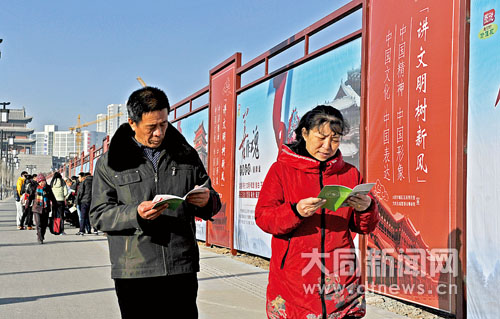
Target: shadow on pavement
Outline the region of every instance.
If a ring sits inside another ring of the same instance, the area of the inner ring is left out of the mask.
[[[236,278],[246,276],[257,275],[261,274],[265,274],[269,273],[266,271],[262,271],[264,272],[252,272],[248,273],[234,274],[228,275],[218,276],[203,278],[199,278],[198,281],[212,280],[217,279],[232,278]],[[203,268],[202,266],[202,270],[203,272]]]
[[[22,297],[14,297],[0,298],[0,305],[19,303],[36,301],[41,299],[62,297],[66,296],[77,295],[93,293],[97,293],[111,291],[115,291],[114,287],[110,288],[106,288],[93,290],[78,291],[74,292],[62,293],[47,295],[34,296]]]
[[[85,239],[77,240],[50,240],[52,239],[46,237],[46,238],[43,245],[51,245],[55,244],[60,245],[58,244],[72,243],[93,242],[106,241],[108,240],[104,238],[102,239],[91,239],[83,240]],[[12,247],[33,246],[41,246],[36,240],[36,231],[33,238],[34,242],[24,243],[2,244],[0,244],[0,248],[3,247]]]
[[[66,268],[46,269],[40,270],[26,271],[14,272],[0,273],[0,276],[16,275],[23,274],[39,273],[46,272],[52,272],[57,271],[57,272],[61,271],[70,270],[85,269],[100,268],[104,268],[104,267],[108,268],[112,265],[100,265],[98,266],[90,266],[74,267]]]
[[[200,257],[200,260],[212,259],[219,258],[223,258],[226,256],[222,255],[218,255],[220,256],[214,256]]]

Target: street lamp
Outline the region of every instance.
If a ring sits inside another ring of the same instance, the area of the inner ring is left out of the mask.
[[[0,102],[0,103],[3,107],[0,111],[0,124],[8,123],[8,119],[9,109],[6,109],[6,105],[10,105],[10,102]],[[3,160],[4,156],[3,151],[4,130],[0,128],[0,159]],[[3,188],[4,176],[3,171],[0,166],[1,177],[0,178],[0,200],[3,199]],[[4,165],[1,161],[0,164],[0,165]],[[6,164],[7,166],[7,162],[6,160]]]
[[[7,123],[8,121],[8,119],[9,109],[6,109],[6,106],[11,104],[9,103],[11,102],[0,102],[0,105],[3,105],[3,107],[4,108],[0,109],[0,124]],[[0,131],[0,158],[4,157],[3,156],[3,145],[4,135],[4,131],[2,128]]]
[[[3,105],[3,107],[4,108],[0,109],[1,115],[0,122],[3,123],[7,123],[8,121],[8,117],[9,109],[6,109],[6,106],[11,104],[9,103],[11,102],[0,102],[0,105]]]
[[[28,164],[27,166],[26,164],[26,169],[30,171],[30,175],[32,175],[32,171],[36,169],[37,167],[37,166],[32,164]]]

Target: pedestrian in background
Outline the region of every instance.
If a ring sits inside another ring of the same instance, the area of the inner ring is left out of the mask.
[[[80,206],[78,202],[78,191],[79,191],[82,184],[82,182],[85,176],[85,174],[84,172],[80,172],[76,177],[76,194],[75,192],[76,199],[75,197],[77,212],[78,216],[79,224],[81,224],[81,219],[82,219]],[[79,227],[80,229],[80,226]]]
[[[17,178],[15,197],[16,203],[16,221],[17,227],[19,230],[23,230],[24,226],[22,220],[22,216],[23,218],[24,211],[21,204],[21,198],[24,192],[25,177],[28,173],[25,171],[23,171],[18,179]]]
[[[219,211],[221,204],[218,194],[211,186],[209,178],[197,152],[175,128],[168,123],[169,102],[164,92],[156,88],[146,87],[132,93],[127,102],[128,122],[121,125],[113,136],[108,151],[99,158],[95,169],[91,215],[92,223],[101,231],[107,233],[111,263],[111,275],[114,281],[122,318],[198,318],[196,301],[198,288],[197,273],[199,269],[199,252],[195,236],[195,216],[208,220]],[[189,195],[179,207],[167,210],[168,203],[155,208],[152,199],[157,194],[170,194],[182,196],[198,185],[207,185],[198,193]],[[154,285],[159,292],[148,293]]]
[[[23,219],[23,223],[26,222],[26,225],[28,230],[32,230],[34,225],[33,219],[32,204],[31,202],[31,205],[27,205],[29,197],[29,196],[32,192],[39,185],[36,181],[36,174],[32,174],[34,175],[26,175],[25,186],[25,193],[23,196],[22,200],[24,201],[22,204],[24,208]]]
[[[80,230],[75,234],[83,236],[87,230],[87,234],[91,234],[91,227],[90,223],[89,214],[92,197],[92,184],[93,178],[90,173],[80,173],[81,175],[80,184],[77,193],[77,204],[80,208]]]
[[[68,190],[68,195],[66,198],[66,204],[68,211],[68,217],[67,219],[72,226],[75,227],[80,228],[79,217],[77,210],[76,203],[77,183],[77,179],[75,175],[71,178],[72,179],[68,178],[65,179]]]
[[[356,234],[368,234],[374,230],[379,220],[379,216],[377,206],[372,196],[358,194],[347,199],[348,207],[342,207],[334,211],[322,207],[327,201],[317,197],[323,186],[336,184],[352,188],[363,182],[360,172],[353,166],[345,162],[339,149],[342,136],[348,132],[348,126],[340,112],[331,106],[319,105],[302,116],[295,132],[296,142],[289,145],[283,145],[277,160],[271,167],[264,181],[255,210],[256,224],[264,231],[273,235],[266,309],[269,318],[357,318],[365,316],[366,308],[363,286],[360,277],[360,266],[356,260],[353,240]],[[312,287],[314,291],[307,291],[308,287]]]
[[[65,234],[64,231],[64,218],[65,200],[68,194],[68,190],[66,184],[63,179],[59,172],[55,172],[50,183],[54,196],[57,202],[57,209],[52,211],[52,217],[51,221],[52,225],[51,229],[54,234],[61,235]],[[59,222],[57,221],[59,217]]]
[[[29,186],[31,183],[32,175],[26,174],[25,175],[25,180],[23,185],[21,188],[21,192],[20,203],[22,208],[23,214],[21,220],[21,225],[26,225],[26,229],[31,230],[33,229],[32,225],[28,218],[29,213],[30,215],[31,207],[26,207],[26,204],[28,200],[29,195],[28,190],[29,192]]]
[[[37,177],[37,187],[30,190],[27,206],[31,206],[33,202],[32,209],[36,225],[38,242],[42,244],[44,243],[46,230],[47,226],[48,226],[49,214],[52,209],[57,210],[57,201],[55,198],[51,188],[47,183],[44,175],[40,173]]]

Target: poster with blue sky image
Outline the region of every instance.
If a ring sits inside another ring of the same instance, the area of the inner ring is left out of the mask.
[[[280,143],[290,143],[294,138],[293,131],[302,115],[317,105],[326,104],[334,106],[342,112],[351,127],[350,133],[342,139],[341,150],[345,160],[357,166],[359,161],[360,81],[361,57],[361,39],[358,38],[320,56],[241,93],[237,96],[237,107],[235,173],[235,224],[234,245],[236,249],[267,257],[271,256],[270,235],[263,232],[255,223],[255,208],[260,190],[268,170],[277,157]]]
[[[467,318],[498,318],[500,311],[500,303],[498,303],[498,288],[500,284],[500,248],[498,244],[500,240],[500,216],[498,212],[500,205],[500,170],[497,163],[500,156],[500,140],[498,136],[500,119],[500,60],[498,56],[500,49],[500,35],[498,31],[498,15],[500,8],[500,0],[473,0],[471,4],[469,82],[468,138],[467,153],[467,282]]]
[[[176,122],[172,123],[182,134],[190,145],[196,148],[200,157],[204,163],[206,169],[208,170],[207,153],[208,155],[208,108],[205,109]],[[206,221],[197,218],[195,221],[196,225],[196,239],[206,241]],[[197,147],[195,141],[198,141],[199,145]],[[198,137],[196,136],[198,131]]]

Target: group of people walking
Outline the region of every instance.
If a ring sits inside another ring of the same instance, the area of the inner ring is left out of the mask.
[[[92,196],[92,177],[90,173],[81,173],[77,176],[63,178],[59,172],[55,172],[52,177],[49,184],[44,174],[38,174],[30,175],[25,171],[23,171],[17,181],[15,195],[16,199],[17,217],[17,228],[20,230],[31,230],[36,228],[37,232],[37,239],[40,244],[43,244],[47,227],[55,235],[64,235],[64,222],[66,220],[71,225],[80,229],[77,235],[83,235],[87,231],[90,235],[91,229],[89,215],[89,209]],[[98,234],[97,229],[94,233]]]

